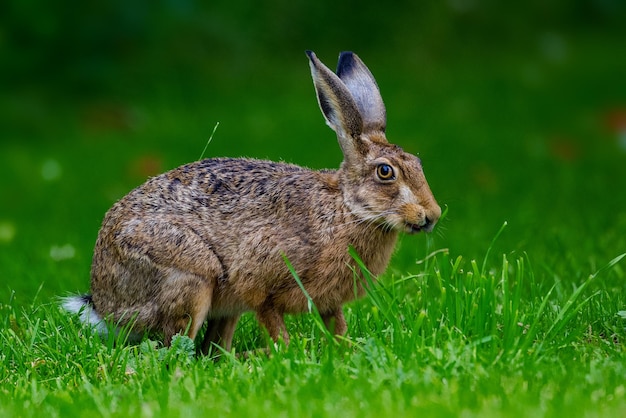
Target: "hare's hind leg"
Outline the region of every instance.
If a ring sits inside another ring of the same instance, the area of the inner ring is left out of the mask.
[[[152,267],[146,270],[155,271],[153,277],[134,277],[134,281],[140,281],[140,293],[158,308],[152,329],[163,331],[165,339],[164,344],[169,345],[174,334],[187,331],[190,338],[194,339],[212,306],[213,291],[218,279],[224,275],[223,266],[210,245],[203,237],[184,224],[165,218],[145,220],[132,220],[119,228],[119,232],[116,236],[116,241],[121,258],[128,260],[127,263]],[[135,269],[129,266],[129,271]]]
[[[164,334],[164,345],[169,346],[174,335],[186,332],[189,338],[195,339],[206,318],[211,306],[213,287],[211,282],[202,277],[187,273],[172,273],[168,277],[162,287],[159,297],[159,303],[162,320],[162,330]]]
[[[207,355],[212,344],[220,345],[225,351],[230,351],[232,347],[232,341],[238,320],[240,316],[236,315],[237,316],[218,318],[212,318],[207,321],[208,322],[207,329],[202,342],[201,349],[202,354]]]

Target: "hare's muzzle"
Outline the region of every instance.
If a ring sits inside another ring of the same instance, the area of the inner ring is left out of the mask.
[[[431,232],[439,219],[441,215],[441,209],[439,205],[435,203],[434,198],[432,203],[426,207],[422,207],[419,211],[419,223],[414,223],[405,221],[405,232],[411,234],[422,232]]]

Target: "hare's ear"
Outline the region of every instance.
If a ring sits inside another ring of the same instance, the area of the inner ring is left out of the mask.
[[[349,90],[340,78],[323,64],[312,51],[306,51],[310,63],[311,71],[319,105],[328,125],[337,133],[339,142],[346,160],[350,161],[356,157],[365,155],[365,145],[360,138],[363,131],[363,119],[355,102]]]
[[[364,132],[368,132],[377,131],[384,132],[386,127],[386,110],[377,84],[371,72],[365,65],[357,55],[351,52],[342,52],[339,57],[337,72],[338,77],[340,78],[348,89],[357,106],[363,120]]]

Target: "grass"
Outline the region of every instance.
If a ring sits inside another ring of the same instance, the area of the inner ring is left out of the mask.
[[[59,103],[56,107],[29,97],[3,97],[1,113],[12,115],[0,153],[0,174],[4,201],[0,218],[0,415],[5,416],[239,416],[622,416],[626,415],[626,260],[626,154],[619,142],[619,134],[604,121],[623,107],[625,62],[618,60],[621,43],[614,39],[564,38],[569,51],[566,62],[556,62],[529,51],[514,51],[495,56],[464,56],[431,61],[421,68],[371,65],[387,101],[390,137],[409,151],[420,152],[431,188],[448,212],[432,236],[402,237],[389,269],[363,299],[345,306],[349,335],[339,343],[329,340],[315,314],[288,317],[291,346],[271,346],[271,356],[258,351],[244,359],[224,352],[219,361],[195,356],[192,342],[181,336],[169,350],[148,339],[137,345],[125,344],[122,335],[103,340],[59,309],[55,297],[87,289],[91,252],[101,218],[111,203],[152,174],[197,158],[211,136],[206,155],[243,155],[291,161],[315,167],[337,166],[340,154],[317,109],[304,58],[301,66],[287,69],[279,87],[242,88],[238,94],[190,92],[175,84],[168,93],[118,102]],[[251,314],[242,318],[233,341],[236,353],[266,347],[266,338]]]
[[[128,345],[110,338],[104,341],[60,310],[56,304],[36,302],[20,311],[10,305],[3,305],[2,344],[2,416],[36,416],[92,415],[94,410],[103,416],[199,416],[208,414],[258,416],[278,415],[297,416],[366,416],[417,415],[446,416],[471,415],[552,416],[567,413],[589,416],[620,416],[626,409],[625,388],[626,359],[621,345],[624,324],[612,302],[616,296],[594,282],[610,278],[626,253],[613,259],[576,289],[559,296],[554,284],[549,292],[543,292],[527,259],[502,257],[500,265],[482,273],[478,262],[440,251],[423,260],[424,272],[419,276],[389,277],[371,290],[371,297],[349,306],[346,313],[351,337],[338,343],[328,340],[315,316],[293,318],[288,325],[295,335],[289,347],[277,346],[268,357],[260,351],[243,360],[225,352],[217,362],[210,358],[196,358],[193,341],[181,336],[170,349],[159,348],[156,342],[145,341],[138,345]],[[244,319],[234,346],[250,350],[265,343],[251,316]]]

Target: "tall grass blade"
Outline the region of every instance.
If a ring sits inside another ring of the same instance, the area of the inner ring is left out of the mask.
[[[483,262],[481,270],[481,275],[485,275],[486,268],[488,259],[491,252],[497,240],[503,232],[506,227],[507,227],[508,223],[509,222],[505,221],[496,234],[492,240],[486,252]]]
[[[203,159],[207,149],[212,140],[217,129],[219,125],[219,121],[218,123],[217,121],[210,136],[200,156],[199,160],[201,160]]]
[[[366,266],[355,249],[351,245],[348,250],[349,253],[356,263],[360,271],[364,282],[363,285],[367,295],[378,309],[389,322],[393,323],[395,318],[389,313],[389,307],[378,292],[372,291],[376,287],[380,289],[382,286],[376,286],[376,282]],[[355,272],[356,276],[360,276]]]
[[[329,340],[334,341],[330,332],[326,327],[322,318],[313,300],[309,294],[306,290],[299,276],[290,261],[285,254],[282,254],[283,259],[285,264],[296,282],[301,290],[307,301],[307,307],[310,314],[312,314],[315,323],[322,333],[327,336]]]

